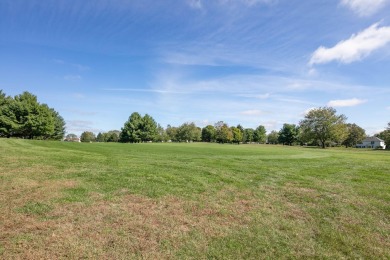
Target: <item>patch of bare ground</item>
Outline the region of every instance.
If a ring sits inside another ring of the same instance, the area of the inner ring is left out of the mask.
[[[53,210],[46,214],[44,219],[35,216],[31,216],[13,211],[8,213],[9,219],[3,219],[0,241],[5,249],[1,257],[8,258],[43,259],[64,258],[87,258],[120,259],[129,257],[151,259],[168,259],[174,257],[175,253],[191,235],[194,231],[202,235],[205,241],[217,237],[225,236],[234,229],[247,226],[251,220],[250,214],[258,207],[258,202],[254,199],[239,197],[228,202],[223,198],[203,196],[198,201],[187,201],[174,197],[155,199],[134,195],[127,195],[117,198],[113,201],[98,200],[90,205],[78,203],[59,205]],[[205,244],[200,241],[199,245]]]

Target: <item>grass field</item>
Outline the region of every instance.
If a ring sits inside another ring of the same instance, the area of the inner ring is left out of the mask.
[[[0,258],[9,259],[97,258],[110,259],[198,259],[331,258],[390,258],[390,152],[347,149],[323,149],[261,145],[175,144],[121,144],[48,142],[10,139],[0,139]]]

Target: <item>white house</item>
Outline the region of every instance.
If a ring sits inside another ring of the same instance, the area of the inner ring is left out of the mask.
[[[386,147],[384,140],[381,139],[376,137],[368,137],[364,139],[361,144],[357,144],[356,147],[359,148],[368,148],[381,149],[385,149]]]

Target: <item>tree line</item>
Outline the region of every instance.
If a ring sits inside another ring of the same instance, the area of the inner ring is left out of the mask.
[[[150,115],[146,114],[142,116],[137,112],[132,113],[120,131],[110,131],[107,133],[100,133],[96,136],[90,132],[84,132],[81,136],[81,141],[117,142],[129,143],[152,142],[202,142],[233,143],[237,144],[244,143],[262,143],[292,145],[317,145],[323,148],[327,146],[338,146],[353,147],[362,142],[367,136],[364,129],[353,123],[346,123],[347,119],[345,115],[338,115],[336,109],[329,107],[319,107],[309,111],[298,125],[292,124],[284,124],[282,128],[278,131],[271,131],[268,135],[265,127],[261,125],[255,128],[245,128],[240,125],[234,126],[229,126],[226,122],[220,121],[213,125],[208,125],[202,128],[198,127],[192,122],[184,123],[177,127],[169,125],[164,129]],[[388,128],[376,136],[385,140],[390,148],[390,122]]]
[[[28,139],[39,139],[62,140],[65,134],[65,120],[54,109],[49,107],[48,105],[39,103],[36,96],[28,92],[24,92],[14,97],[8,96],[0,89],[0,137],[8,137],[6,138],[14,137]]]
[[[117,142],[128,143],[151,142],[206,142],[229,143],[267,143],[272,144],[295,145],[299,144],[318,145],[322,147],[343,145],[347,147],[354,147],[366,137],[365,130],[356,124],[346,122],[347,118],[343,113],[339,115],[335,109],[330,107],[319,107],[309,111],[298,124],[286,124],[278,131],[271,131],[268,135],[265,127],[261,125],[255,128],[245,128],[240,125],[230,127],[226,122],[220,121],[213,125],[208,125],[202,128],[198,127],[192,122],[184,123],[177,127],[169,125],[164,129],[148,114],[142,116],[137,112],[132,113],[120,131],[116,130],[95,134],[89,131],[83,132],[80,138],[73,134],[68,134],[65,140],[80,140],[84,142]],[[0,89],[0,137],[13,137],[31,139],[63,140],[65,133],[65,122],[58,112],[46,105],[39,103],[36,96],[26,91],[13,97],[7,95]],[[387,128],[375,136],[385,141],[388,150],[390,147],[390,121]]]

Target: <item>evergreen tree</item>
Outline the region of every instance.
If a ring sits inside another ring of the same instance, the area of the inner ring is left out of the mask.
[[[45,104],[40,104],[38,101],[36,96],[28,92],[25,92],[12,98],[10,97],[6,97],[4,93],[0,90],[0,137],[16,137],[32,139],[50,139],[61,140],[65,133],[65,123],[63,119],[54,109],[50,108]]]
[[[155,140],[157,133],[157,124],[153,118],[147,114],[143,118],[138,112],[134,112],[125,123],[120,135],[120,142],[125,142],[125,143],[129,142],[131,143],[146,142]]]
[[[295,142],[296,142],[298,137],[299,131],[298,127],[294,124],[286,124],[288,123],[284,124],[282,128],[279,132],[279,134],[278,141],[283,144],[286,145],[291,145]]]

